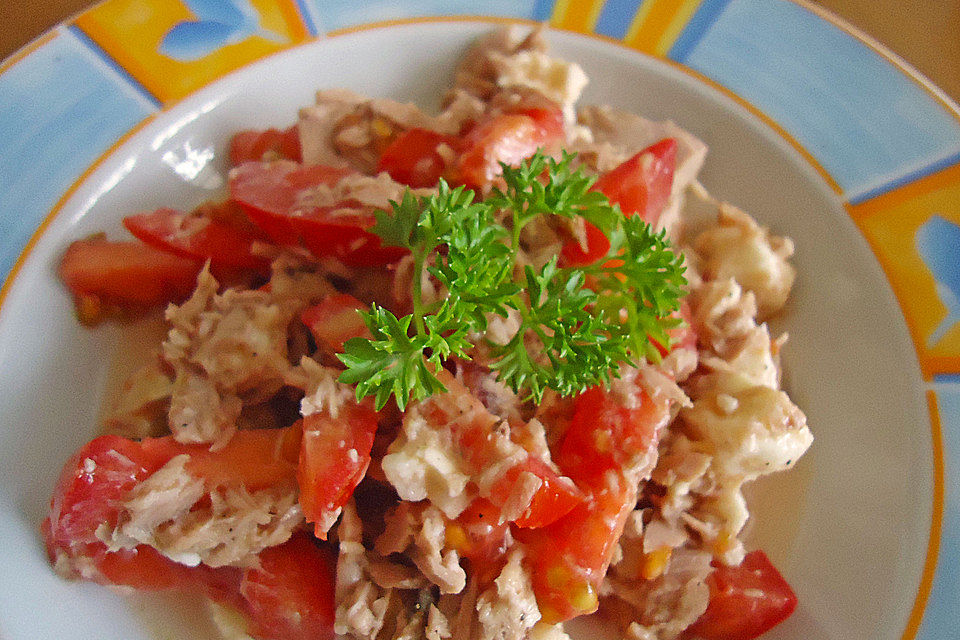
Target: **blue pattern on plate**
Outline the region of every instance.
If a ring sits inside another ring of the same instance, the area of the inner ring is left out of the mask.
[[[240,42],[252,36],[259,36],[270,40],[285,42],[285,37],[260,27],[260,15],[248,0],[181,0],[186,8],[192,12],[195,19],[182,21],[174,25],[164,36],[160,44],[159,53],[178,61],[186,62],[198,60],[226,45]]]
[[[550,19],[552,15],[555,3],[555,0],[535,0],[531,15],[532,19],[539,21],[546,21]]]
[[[695,42],[682,39],[670,57],[693,68],[732,90],[778,122],[812,153],[853,201],[866,192],[876,193],[906,174],[926,175],[939,162],[960,152],[960,123],[916,83],[855,38],[798,5],[784,0],[733,0],[723,8]]]
[[[691,51],[697,44],[727,6],[731,0],[704,0],[698,8],[676,40],[668,53],[668,57],[678,61],[685,60]]]
[[[915,240],[918,253],[932,273],[936,284],[937,292],[941,301],[947,309],[947,314],[926,340],[929,347],[936,345],[953,326],[960,322],[960,225],[945,219],[939,215],[933,215],[916,231]]]
[[[302,20],[309,34],[315,37],[320,35],[320,19],[317,6],[309,0],[295,0],[298,9]]]
[[[945,508],[939,561],[929,601],[917,640],[941,640],[957,637],[957,605],[960,601],[960,524],[960,470],[956,466],[960,459],[960,374],[935,376],[934,385],[943,433],[946,470],[945,493]]]
[[[543,3],[538,0],[487,0],[481,4],[474,0],[418,0],[414,2],[399,2],[395,0],[366,0],[362,3],[355,0],[302,0],[305,4],[310,6],[320,18],[321,24],[317,27],[324,31],[334,30],[368,23],[407,18],[430,16],[461,15],[478,15],[529,18],[536,15],[535,9],[541,12]]]
[[[602,8],[595,27],[596,33],[618,39],[622,39],[626,36],[627,32],[636,13],[643,0],[607,0]]]
[[[82,172],[125,133],[156,109],[155,105],[70,31],[62,30],[56,36],[6,71],[0,84],[0,195],[0,274],[7,274],[27,241],[57,201]]]

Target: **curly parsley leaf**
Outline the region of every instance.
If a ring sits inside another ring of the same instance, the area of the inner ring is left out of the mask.
[[[362,314],[372,337],[350,339],[339,358],[346,366],[340,381],[356,385],[357,398],[373,395],[379,409],[393,396],[400,407],[445,389],[435,374],[448,358],[470,359],[480,338],[492,358],[489,364],[500,380],[525,397],[540,401],[547,388],[569,396],[618,376],[622,365],[661,357],[653,343],[670,344],[668,330],[682,322],[674,316],[685,287],[683,256],[673,251],[663,232],[657,234],[637,216],[626,217],[600,193],[590,190],[595,180],[573,166],[575,156],[565,153],[558,161],[538,153],[518,167],[502,166],[505,190],[495,189],[487,201],[474,202],[474,193],[461,187],[451,189],[442,179],[436,195],[418,198],[408,190],[390,212],[378,211],[374,228],[385,244],[409,248],[414,259],[412,314],[399,318],[379,305]],[[609,252],[591,265],[563,267],[556,256],[537,269],[529,265],[518,268],[519,237],[524,226],[539,216],[582,217],[599,228],[611,240]],[[486,335],[491,315],[512,319],[519,326],[508,340],[497,342]],[[437,302],[425,304],[420,287],[426,271],[446,292]],[[506,227],[497,220],[501,211],[510,222]]]

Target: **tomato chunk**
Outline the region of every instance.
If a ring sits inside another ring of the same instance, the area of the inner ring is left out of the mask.
[[[674,138],[666,138],[646,148],[599,178],[594,188],[608,196],[612,203],[619,205],[625,215],[638,215],[648,223],[655,224],[659,218],[670,196],[675,168],[677,143]]]
[[[442,143],[454,149],[459,145],[456,138],[421,128],[413,128],[398,135],[383,152],[378,163],[377,170],[386,172],[396,181],[414,188],[423,188],[436,186],[445,169],[445,162],[437,149]]]
[[[499,506],[505,504],[522,473],[528,473],[537,477],[542,483],[533,496],[530,504],[523,514],[512,522],[517,526],[524,528],[537,528],[546,526],[560,519],[584,501],[584,495],[569,478],[560,475],[541,459],[530,456],[522,462],[508,469],[494,485],[491,489],[490,500]]]
[[[502,462],[497,430],[500,420],[486,409],[483,405],[461,382],[445,371],[439,371],[438,377],[447,389],[447,393],[434,395],[425,402],[423,413],[428,422],[451,431],[451,437],[461,453],[472,475],[480,475],[482,471]],[[529,454],[507,469],[479,494],[498,508],[503,508],[511,498],[522,473],[533,474],[541,481],[524,514],[510,519],[522,527],[541,527],[562,517],[584,499],[583,494],[570,479],[562,476],[541,459]]]
[[[377,427],[377,414],[367,403],[357,404],[348,401],[339,407],[336,417],[326,410],[306,416],[303,420],[303,435],[297,474],[300,490],[299,501],[307,521],[315,524],[315,535],[322,540],[326,539],[327,532],[335,521],[340,511],[364,476],[371,461],[371,452]]]
[[[599,178],[592,189],[605,194],[613,204],[619,205],[625,216],[638,215],[649,224],[656,224],[670,197],[675,169],[677,144],[675,139],[667,138],[644,149]],[[586,247],[573,240],[567,242],[562,249],[562,256],[566,265],[582,265],[592,263],[607,253],[610,245],[605,235],[593,225],[586,222]]]
[[[481,585],[489,584],[500,573],[508,544],[507,535],[510,528],[508,523],[500,523],[500,509],[485,499],[477,498],[456,519],[447,525],[445,537],[447,545],[456,550],[461,557],[469,560],[471,573]]]
[[[199,261],[172,255],[137,242],[118,242],[92,238],[73,242],[62,257],[59,267],[59,275],[76,299],[92,298],[105,305],[112,305],[127,309],[147,308],[183,300],[192,292],[202,265]]]
[[[297,161],[301,161],[301,150],[298,129],[296,125],[284,130],[272,128],[264,130],[244,130],[237,133],[230,139],[229,156],[232,167],[246,162],[282,158]]]
[[[258,238],[248,232],[207,217],[187,214],[169,208],[163,208],[150,212],[142,213],[124,218],[123,224],[133,235],[145,243],[166,252],[197,260],[210,260],[213,266],[258,269],[267,269],[268,261],[252,253],[252,243]]]
[[[266,549],[258,555],[258,566],[244,571],[239,590],[244,600],[244,610],[250,618],[250,634],[263,640],[325,640],[334,637],[333,626],[335,609],[334,590],[336,558],[330,547],[316,545],[308,536],[301,534],[293,537],[284,544]]]
[[[319,257],[335,257],[352,266],[369,266],[391,263],[402,257],[407,251],[397,247],[384,247],[377,236],[367,230],[376,222],[372,211],[353,201],[346,201],[327,207],[306,206],[302,200],[305,193],[319,185],[334,186],[351,171],[323,166],[302,167],[292,162],[279,161],[270,163],[247,162],[231,171],[229,184],[231,197],[239,203],[253,222],[278,244],[289,246],[302,245]]]
[[[463,141],[463,152],[458,162],[459,179],[470,188],[478,188],[486,185],[502,173],[501,162],[510,165],[515,165],[530,157],[540,148],[546,147],[558,141],[563,136],[562,115],[558,109],[526,109],[521,112],[501,114],[481,122],[468,132]]]
[[[706,579],[711,593],[707,610],[686,632],[685,637],[694,637],[706,640],[750,640],[758,637],[782,622],[792,614],[798,603],[796,596],[788,583],[760,549],[746,555],[742,563],[737,568],[714,563],[715,571]]]
[[[598,592],[627,519],[637,501],[640,464],[648,452],[657,446],[661,429],[670,420],[667,402],[652,400],[645,392],[639,392],[629,407],[613,398],[610,393],[594,387],[577,398],[571,423],[561,443],[556,461],[562,472],[572,478],[589,497],[566,515],[547,527],[526,532],[518,532],[518,538],[530,545],[533,587],[545,622],[558,622],[595,611],[598,605]]]
[[[334,294],[326,298],[317,304],[305,309],[301,314],[301,319],[310,330],[317,342],[336,353],[343,351],[345,342],[351,338],[369,336],[368,330],[359,311],[367,309],[367,306],[349,294]]]

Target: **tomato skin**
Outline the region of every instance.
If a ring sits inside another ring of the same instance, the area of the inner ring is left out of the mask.
[[[251,220],[276,243],[285,246],[304,246],[319,257],[335,257],[352,266],[374,266],[393,262],[407,253],[403,248],[382,246],[378,237],[367,230],[375,223],[374,214],[354,201],[346,201],[330,207],[304,207],[299,200],[303,191],[322,185],[333,186],[352,171],[319,165],[304,167],[292,162],[279,161],[270,163],[248,162],[230,171],[229,185],[231,197],[240,204]]]
[[[295,162],[280,161],[271,163],[255,162],[246,162],[232,169],[229,176],[229,190],[232,199],[239,203],[250,219],[268,235],[277,244],[289,246],[299,244],[299,236],[290,223],[290,217],[298,208],[298,195],[302,190],[321,185],[333,186],[351,171],[324,166],[302,167]]]
[[[336,419],[327,410],[309,415],[303,419],[303,434],[297,476],[300,489],[299,501],[307,521],[315,524],[315,535],[322,540],[326,540],[326,535],[339,511],[351,496],[353,491],[363,478],[371,461],[371,453],[377,426],[377,414],[367,403],[359,404],[347,402],[339,408]]]
[[[541,459],[529,456],[526,460],[507,470],[491,490],[490,501],[502,506],[509,496],[521,473],[531,473],[539,478],[542,483],[534,495],[528,508],[522,515],[512,522],[516,526],[530,529],[544,527],[560,519],[584,501],[584,495],[569,478],[560,475]]]
[[[677,143],[674,138],[666,138],[646,148],[599,178],[593,188],[607,195],[612,204],[618,204],[625,215],[639,215],[645,221],[653,225],[657,222],[670,196],[675,168]]]
[[[318,344],[322,344],[335,353],[343,352],[345,342],[351,338],[369,336],[368,330],[359,311],[366,310],[367,306],[349,294],[335,294],[325,298],[320,302],[304,310],[301,314],[301,320],[310,330]]]
[[[704,640],[753,640],[782,622],[791,615],[797,606],[798,600],[788,583],[761,550],[755,550],[745,556],[741,564],[734,568],[714,562],[715,570],[706,580],[710,590],[710,600],[706,611],[685,633],[684,638],[700,638]]]
[[[196,284],[196,278],[202,266],[201,262],[172,255],[137,242],[118,242],[92,238],[72,242],[62,257],[58,270],[60,277],[75,297],[93,296],[105,304],[128,309],[148,308],[182,300],[188,297]]]
[[[188,215],[172,209],[162,208],[151,212],[145,212],[124,218],[123,224],[134,236],[147,244],[172,254],[203,261],[208,260],[215,266],[267,270],[269,262],[263,258],[255,255],[251,251],[252,243],[258,238],[242,230],[209,218]]]
[[[663,427],[670,420],[666,401],[654,401],[644,392],[637,392],[635,406],[627,407],[602,388],[596,387],[581,394],[574,402],[574,413],[555,460],[563,473],[574,480],[589,497],[563,517],[546,527],[526,532],[517,531],[518,538],[528,544],[532,551],[529,556],[534,591],[545,621],[552,624],[595,611],[598,605],[598,592],[627,519],[636,504],[639,480],[631,470],[640,458],[656,447]]]
[[[457,551],[460,557],[470,561],[470,573],[482,587],[489,584],[500,574],[508,544],[507,534],[510,529],[509,523],[500,523],[500,508],[483,498],[477,498],[454,521],[447,524],[446,535],[446,544]]]
[[[385,171],[396,181],[414,188],[423,188],[436,186],[445,169],[444,159],[436,149],[443,143],[455,150],[458,145],[457,138],[421,128],[413,128],[398,135],[383,152],[378,162],[377,172]]]
[[[590,222],[584,221],[585,229],[586,248],[582,247],[578,241],[572,239],[565,242],[561,249],[561,264],[568,267],[592,264],[609,252],[610,243],[605,234],[598,228]]]
[[[459,179],[468,187],[476,189],[488,184],[502,173],[501,162],[510,165],[516,165],[533,155],[537,150],[558,141],[563,135],[562,115],[558,109],[525,109],[518,112],[501,114],[481,122],[468,132],[464,138],[462,147],[463,151],[458,162]]]
[[[284,130],[272,128],[264,130],[244,130],[237,133],[231,138],[229,148],[229,157],[231,166],[236,166],[249,161],[260,161],[264,159],[265,154],[270,153],[278,157],[299,162],[301,158],[301,151],[297,126],[296,125]]]
[[[670,197],[676,161],[676,139],[666,138],[644,149],[599,178],[591,189],[605,194],[612,204],[617,204],[625,216],[638,215],[651,225],[657,222]],[[591,223],[586,222],[586,248],[581,247],[579,243],[573,240],[566,242],[561,251],[561,256],[565,265],[572,266],[591,264],[606,254],[610,246],[609,239]]]
[[[250,634],[263,640],[326,640],[334,637],[333,627],[335,611],[334,589],[336,558],[332,549],[315,545],[307,535],[296,534],[284,544],[266,549],[258,555],[258,566],[244,571],[239,587],[245,605],[243,609],[250,618]]]
[[[667,332],[670,337],[671,347],[668,349],[653,339],[651,341],[653,345],[664,358],[673,348],[677,348],[691,350],[695,350],[697,345],[698,337],[696,332],[692,325],[692,314],[689,304],[686,299],[681,299],[679,309],[671,316],[681,318],[685,322],[682,326],[667,330]]]

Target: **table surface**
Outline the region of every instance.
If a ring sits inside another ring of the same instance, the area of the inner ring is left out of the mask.
[[[956,101],[960,103],[960,0],[821,0],[815,2],[881,42],[918,69]],[[0,25],[0,60],[57,23],[95,3],[90,0],[0,0]]]

